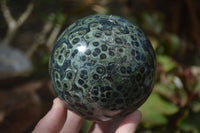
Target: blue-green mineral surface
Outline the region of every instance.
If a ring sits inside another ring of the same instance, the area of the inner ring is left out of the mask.
[[[59,98],[62,99],[67,106],[67,108],[84,117],[87,119],[95,121],[105,121],[122,116],[126,115],[133,111],[143,104],[150,94],[152,90],[154,83],[156,71],[156,59],[154,51],[150,42],[140,28],[136,25],[120,17],[112,15],[92,15],[79,20],[70,25],[59,37],[52,51],[49,64],[50,70],[50,74],[53,86]]]

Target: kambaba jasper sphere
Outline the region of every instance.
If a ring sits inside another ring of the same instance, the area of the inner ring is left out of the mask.
[[[50,70],[50,74],[53,86],[59,98],[63,100],[67,107],[69,109],[89,120],[98,121],[105,121],[124,116],[132,112],[142,105],[151,93],[154,83],[156,71],[156,59],[154,51],[150,42],[140,28],[134,24],[120,17],[112,15],[93,15],[81,19],[75,22],[66,29],[59,37],[52,51],[49,64]]]

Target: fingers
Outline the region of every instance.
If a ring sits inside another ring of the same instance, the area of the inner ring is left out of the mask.
[[[39,121],[34,130],[33,133],[78,133],[81,127],[83,120],[81,117],[68,110],[67,112],[67,110],[59,98],[55,98],[57,99],[54,99],[52,109]]]
[[[122,120],[122,118],[118,119],[116,119],[112,121],[109,121],[97,123],[94,124],[90,132],[93,133],[114,133],[117,128],[120,124],[120,123]]]
[[[141,112],[137,110],[137,111],[134,112],[127,116],[122,122],[119,127],[116,131],[116,133],[133,133],[135,132],[137,127],[141,120],[142,116]]]
[[[91,133],[133,133],[135,132],[137,127],[141,120],[142,114],[141,116],[141,112],[137,110],[137,111],[134,112],[125,117],[125,119],[121,118],[113,120],[114,121],[110,121],[99,123],[95,123],[92,128]]]
[[[50,111],[39,121],[34,130],[33,133],[58,133],[60,131],[64,124],[66,120],[67,112],[66,108],[64,106],[60,100],[58,99],[60,98],[55,98],[53,102],[53,105]]]
[[[79,133],[79,131],[81,127],[83,122],[83,118],[82,118],[74,113],[68,110],[67,120],[64,125],[63,128],[60,133]]]
[[[39,121],[34,130],[33,133],[59,133],[57,132],[64,133],[79,133],[79,131],[81,127],[83,122],[83,118],[68,110],[68,111],[59,99],[60,98],[56,98],[53,102],[53,105],[50,111]],[[115,120],[101,123],[98,123],[94,124],[93,128],[91,131],[91,133],[113,133],[111,132],[120,133],[131,133],[135,132],[137,127],[141,120],[142,114],[141,116],[141,112],[137,110],[129,115],[122,121],[122,118],[116,119]],[[68,114],[68,118],[67,116]],[[67,121],[66,119],[67,117]]]

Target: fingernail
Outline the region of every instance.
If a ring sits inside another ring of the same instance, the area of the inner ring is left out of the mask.
[[[62,102],[59,98],[55,98],[53,101],[52,109],[59,108],[64,108],[64,104]]]

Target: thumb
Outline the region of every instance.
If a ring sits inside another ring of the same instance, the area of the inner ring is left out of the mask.
[[[64,105],[63,105],[61,100],[58,99],[60,98],[55,98],[53,102],[53,105],[51,109],[38,123],[33,131],[33,133],[58,133],[60,131],[64,124],[66,119],[67,114],[67,110]]]

